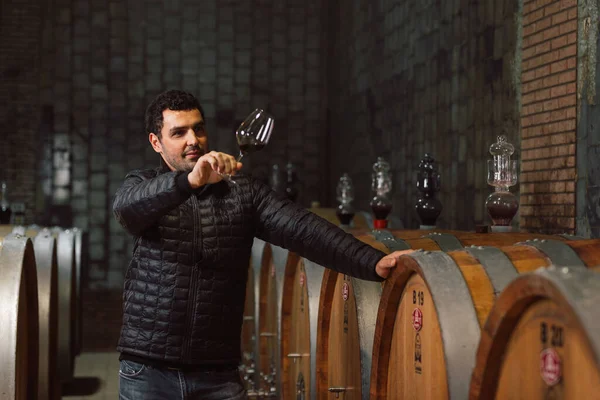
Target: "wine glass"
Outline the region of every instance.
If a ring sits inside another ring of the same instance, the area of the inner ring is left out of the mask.
[[[274,125],[274,118],[262,109],[258,108],[251,113],[246,118],[240,125],[236,131],[236,137],[240,152],[236,162],[238,162],[246,155],[263,149],[269,141]],[[219,174],[226,180],[235,183],[230,174]]]

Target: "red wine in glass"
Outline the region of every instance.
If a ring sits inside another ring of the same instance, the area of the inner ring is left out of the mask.
[[[252,144],[248,143],[249,144],[243,144],[239,146],[240,150],[240,152],[244,155],[262,150],[265,146],[265,144],[260,143],[256,143]]]
[[[273,129],[274,123],[273,117],[262,109],[255,109],[240,125],[236,131],[236,137],[240,151],[240,153],[237,159],[238,162],[247,154],[262,150],[269,141]],[[221,174],[225,180],[235,183],[232,179],[231,175]]]

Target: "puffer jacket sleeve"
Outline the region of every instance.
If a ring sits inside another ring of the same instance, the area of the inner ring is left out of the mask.
[[[123,227],[134,236],[138,236],[148,228],[154,225],[162,216],[182,203],[190,197],[192,190],[187,180],[187,174],[178,172],[170,172],[158,175],[154,170],[137,170],[131,172],[127,175],[123,184],[116,193],[113,205],[113,212],[116,218]]]
[[[363,280],[378,281],[384,280],[375,272],[376,263],[386,254],[360,241],[335,225],[275,193],[267,186],[257,181],[253,181],[252,186],[257,228],[256,236],[261,239],[294,252],[309,260],[331,269]]]

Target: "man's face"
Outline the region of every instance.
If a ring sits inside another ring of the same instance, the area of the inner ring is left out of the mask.
[[[151,144],[156,152],[161,154],[165,162],[172,170],[189,172],[193,169],[198,159],[207,152],[207,135],[205,129],[204,121],[199,110],[175,111],[167,109],[163,111],[163,124],[160,140],[155,133],[150,133],[149,138]]]

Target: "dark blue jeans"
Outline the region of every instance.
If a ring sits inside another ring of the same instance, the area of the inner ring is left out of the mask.
[[[119,378],[119,400],[173,400],[177,399],[186,400],[243,400],[247,399],[245,390],[238,370],[234,369],[210,371],[182,371],[163,368],[157,368],[123,359],[120,363]]]

